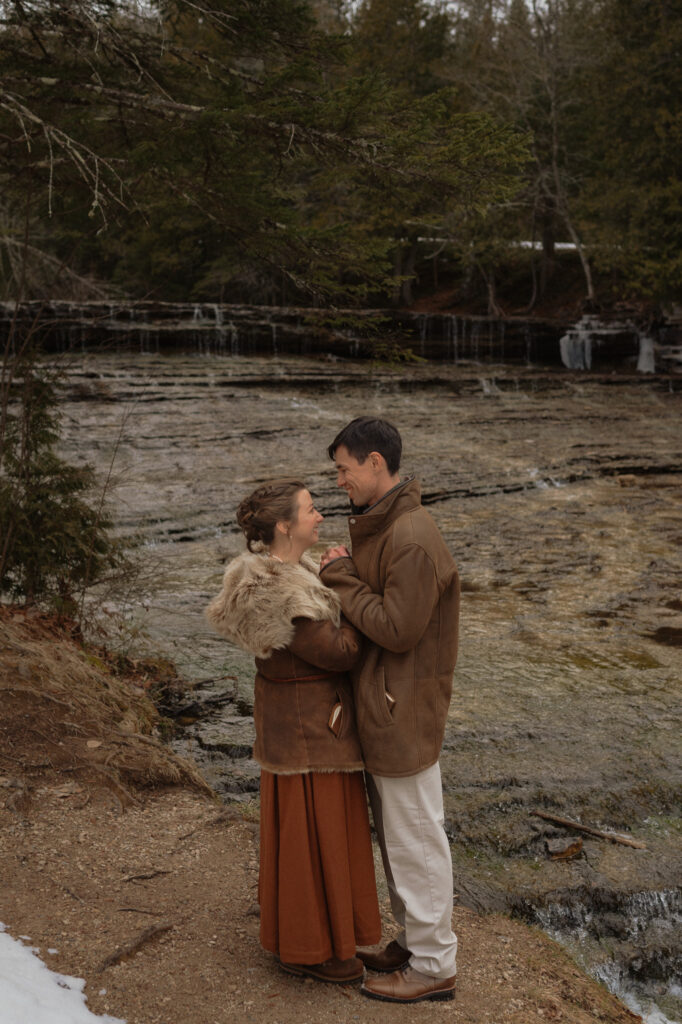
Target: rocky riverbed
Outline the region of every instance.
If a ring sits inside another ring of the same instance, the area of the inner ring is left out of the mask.
[[[529,367],[422,364],[390,369],[342,360],[88,353],[65,358],[64,447],[70,458],[91,461],[105,475],[114,458],[110,497],[120,533],[136,539],[147,579],[124,601],[120,594],[103,607],[125,646],[168,654],[199,687],[182,711],[186,729],[177,745],[198,755],[209,778],[230,797],[248,800],[258,786],[251,757],[251,660],[211,634],[201,612],[218,587],[224,563],[243,547],[232,516],[238,500],[261,480],[285,472],[304,476],[325,515],[321,546],[346,539],[345,495],[338,491],[325,447],[345,421],[368,410],[394,419],[404,436],[404,470],[422,479],[424,497],[458,561],[463,582],[462,645],[442,763],[447,819],[461,901],[477,908],[509,909],[576,943],[577,954],[610,983],[655,999],[669,1020],[679,1019],[681,847],[680,744],[682,473],[681,380],[679,375],[597,375]],[[552,862],[545,852],[546,839],[568,833],[532,815],[539,810],[633,836],[647,847],[640,850],[585,835],[578,859]]]

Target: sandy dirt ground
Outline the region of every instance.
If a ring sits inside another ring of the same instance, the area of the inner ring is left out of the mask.
[[[598,984],[583,974],[561,948],[540,932],[501,915],[480,916],[464,908],[455,908],[454,923],[460,942],[456,1001],[397,1006],[363,998],[357,986],[341,987],[293,978],[283,973],[272,956],[259,948],[257,895],[258,825],[241,813],[189,790],[175,787],[138,793],[133,804],[123,810],[116,793],[96,780],[60,773],[33,778],[29,790],[18,788],[9,774],[0,780],[0,917],[14,937],[27,936],[50,968],[85,979],[89,1009],[125,1019],[130,1024],[224,1024],[238,1022],[317,1024],[321,1022],[457,1021],[475,1024],[602,1021],[617,1024],[639,1020]],[[393,935],[384,892],[384,940]]]

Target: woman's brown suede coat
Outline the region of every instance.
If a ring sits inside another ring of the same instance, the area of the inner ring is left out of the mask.
[[[366,638],[362,660],[352,672],[359,734],[367,771],[380,776],[396,777],[417,774],[437,762],[442,745],[457,654],[460,586],[456,565],[431,515],[422,507],[419,482],[410,479],[395,488],[363,514],[353,514],[349,519],[353,558],[334,559],[322,571],[323,580],[339,595],[344,614]]]
[[[229,564],[224,575],[222,591],[207,608],[207,618],[222,635],[256,656],[254,707],[256,738],[253,756],[263,768],[277,774],[360,770],[364,767],[355,723],[353,695],[348,670],[359,660],[361,639],[355,629],[341,617],[339,598],[321,582],[313,562],[305,555],[299,564],[281,563],[262,551],[244,553]]]
[[[355,721],[352,687],[348,672],[359,658],[360,644],[356,630],[344,620],[339,627],[330,622],[297,619],[295,636],[287,648],[275,652],[266,660],[256,659],[257,674],[255,682],[254,713],[256,731],[255,758],[261,766],[275,773],[360,770],[364,767]],[[330,721],[335,705],[341,705],[332,729]]]

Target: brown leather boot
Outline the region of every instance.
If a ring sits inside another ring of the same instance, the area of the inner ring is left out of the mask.
[[[412,953],[394,939],[382,950],[377,952],[358,950],[357,956],[369,970],[385,973],[391,973],[407,965]]]
[[[454,999],[456,977],[441,979],[423,974],[409,966],[383,977],[373,977],[365,980],[359,991],[369,998],[398,1003],[413,1003],[426,1000],[441,1001]]]
[[[356,956],[343,960],[333,957],[323,963],[308,965],[287,963],[280,960],[280,967],[288,973],[301,977],[307,977],[326,982],[340,984],[348,984],[361,979],[363,975],[363,964]]]

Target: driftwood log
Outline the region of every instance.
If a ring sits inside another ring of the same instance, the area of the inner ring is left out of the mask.
[[[162,934],[172,929],[173,925],[170,923],[163,923],[150,926],[134,939],[122,948],[121,947],[103,961],[99,968],[100,972],[131,957],[146,944]]]
[[[648,849],[644,843],[616,833],[605,832],[569,819],[538,811],[534,811],[533,815],[557,825],[584,833],[616,843],[637,849]]]

